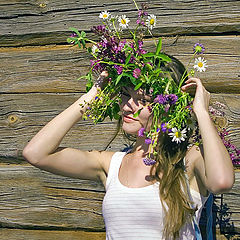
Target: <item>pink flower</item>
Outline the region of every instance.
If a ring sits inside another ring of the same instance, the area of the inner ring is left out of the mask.
[[[138,78],[139,78],[141,74],[141,70],[139,68],[135,68],[137,69],[134,69],[133,73],[133,77]]]

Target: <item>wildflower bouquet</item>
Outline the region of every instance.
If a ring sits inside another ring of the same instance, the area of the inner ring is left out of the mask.
[[[156,16],[152,14],[148,14],[146,6],[143,3],[140,11],[137,6],[138,14],[134,30],[129,29],[130,20],[126,15],[116,16],[107,11],[100,12],[99,18],[103,21],[101,25],[92,27],[92,32],[98,36],[99,41],[94,41],[88,38],[85,32],[79,32],[76,28],[71,28],[73,34],[66,40],[71,44],[76,45],[87,50],[92,56],[91,67],[85,78],[87,79],[86,90],[89,91],[94,84],[93,77],[94,72],[101,72],[106,70],[109,76],[106,84],[98,93],[94,100],[88,105],[87,110],[84,114],[83,119],[92,119],[95,123],[103,121],[106,117],[110,117],[111,120],[120,118],[121,91],[123,87],[130,86],[134,86],[134,90],[144,89],[145,93],[150,95],[153,101],[147,104],[148,109],[152,114],[153,123],[149,132],[144,129],[139,130],[139,135],[146,138],[145,142],[149,145],[154,155],[158,153],[154,150],[157,144],[160,132],[168,135],[176,145],[180,145],[187,138],[194,136],[193,140],[195,144],[199,144],[200,140],[198,128],[193,116],[192,107],[193,97],[189,94],[181,91],[181,86],[189,74],[194,75],[194,70],[187,69],[182,76],[180,82],[176,82],[166,67],[172,61],[171,57],[161,51],[162,47],[162,42],[161,38],[155,43],[156,47],[154,52],[147,52],[143,47],[143,37],[147,33],[152,35],[152,30],[156,24]],[[199,57],[195,59],[194,69],[201,72],[206,70],[207,64],[203,57]],[[196,55],[203,53],[205,49],[202,44],[198,43],[194,45],[192,61]],[[145,159],[145,165],[151,165],[156,162],[151,157]],[[127,41],[123,36],[124,30],[130,33],[131,39]],[[141,109],[133,115],[137,118]]]

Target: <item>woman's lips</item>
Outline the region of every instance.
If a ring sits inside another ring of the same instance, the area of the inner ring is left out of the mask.
[[[132,122],[137,121],[137,120],[129,116],[125,115],[123,117],[123,121],[126,122]]]

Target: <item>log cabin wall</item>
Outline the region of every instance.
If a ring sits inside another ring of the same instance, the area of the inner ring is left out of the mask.
[[[44,125],[78,98],[85,92],[85,79],[77,80],[80,76],[85,74],[89,68],[89,56],[84,52],[66,43],[66,39],[70,34],[69,27],[75,27],[94,37],[90,31],[91,26],[100,24],[98,16],[101,11],[107,10],[116,15],[125,14],[133,21],[137,13],[133,2],[124,0],[87,1],[79,0],[60,1],[38,0],[0,0],[0,168],[0,239],[25,239],[29,240],[42,239],[105,239],[104,224],[101,214],[101,205],[104,194],[104,187],[99,183],[74,179],[53,175],[37,169],[26,163],[21,154],[25,145]],[[220,123],[230,131],[230,136],[238,148],[240,147],[239,132],[240,134],[240,53],[240,1],[210,0],[196,1],[184,0],[142,1],[138,0],[138,5],[145,2],[149,4],[149,11],[157,16],[157,26],[153,31],[154,37],[163,37],[163,50],[181,60],[186,64],[191,56],[194,43],[200,42],[206,46],[205,58],[208,62],[208,68],[206,72],[199,75],[208,91],[212,92],[212,99],[227,104],[226,117],[218,119]],[[240,239],[240,217],[239,200],[240,172],[236,169],[236,183],[230,192],[222,195],[216,196],[213,210],[215,218],[214,233],[216,239]],[[116,129],[116,122],[106,121],[95,126],[90,121],[78,122],[67,135],[61,145],[88,150],[93,149],[102,150],[110,140]],[[120,133],[110,146],[110,150],[116,151],[124,147],[125,142]],[[149,36],[145,42],[145,48],[152,49],[154,45],[152,40]]]

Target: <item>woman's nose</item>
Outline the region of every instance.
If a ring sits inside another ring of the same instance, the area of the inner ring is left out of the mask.
[[[128,98],[123,100],[122,103],[122,107],[123,111],[127,112],[128,111],[132,111],[134,112],[136,107],[136,103],[134,101],[132,97],[130,97]]]

